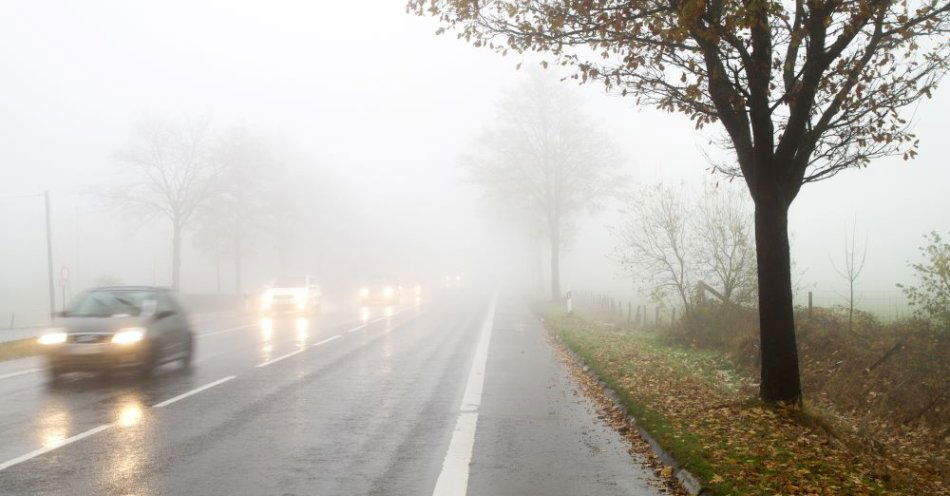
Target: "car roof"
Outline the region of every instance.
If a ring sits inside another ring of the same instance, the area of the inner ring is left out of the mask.
[[[166,292],[170,291],[169,288],[156,286],[136,285],[131,285],[127,286],[106,286],[91,288],[90,291],[159,291]]]

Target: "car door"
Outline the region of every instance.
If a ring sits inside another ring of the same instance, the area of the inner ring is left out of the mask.
[[[190,328],[185,311],[175,298],[169,291],[163,294],[165,302],[168,326],[167,328],[169,344],[168,350],[170,354],[176,357],[181,356],[186,352],[190,338]]]

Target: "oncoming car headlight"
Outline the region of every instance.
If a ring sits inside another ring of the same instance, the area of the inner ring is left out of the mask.
[[[115,344],[131,344],[139,342],[144,338],[145,332],[145,328],[132,327],[134,328],[129,328],[121,329],[113,335],[111,342]]]
[[[61,344],[66,342],[68,336],[66,332],[58,329],[52,329],[39,337],[38,341],[40,344],[47,345]]]
[[[370,289],[365,287],[360,290],[359,295],[364,298],[369,296],[370,294]]]

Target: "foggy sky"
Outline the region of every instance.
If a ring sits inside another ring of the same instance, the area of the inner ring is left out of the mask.
[[[429,253],[440,253],[443,266],[463,266],[478,242],[511,253],[520,245],[489,237],[503,231],[487,227],[475,190],[463,183],[457,161],[495,114],[493,107],[502,92],[525,76],[514,69],[520,57],[503,58],[447,36],[434,36],[435,23],[405,14],[402,0],[354,2],[250,1],[76,2],[6,1],[0,7],[0,223],[3,248],[0,269],[0,326],[7,317],[14,297],[43,309],[45,293],[45,251],[41,198],[10,198],[50,190],[54,203],[55,266],[79,267],[80,284],[86,287],[105,275],[141,283],[168,283],[168,227],[158,220],[135,229],[98,207],[86,192],[115,172],[114,151],[128,141],[133,119],[146,112],[174,116],[208,114],[223,127],[241,121],[267,133],[296,168],[317,170],[336,186],[379,243],[393,242],[423,261]],[[791,210],[792,252],[806,285],[838,290],[844,284],[832,269],[829,257],[840,257],[846,225],[856,219],[860,238],[868,237],[867,268],[858,283],[860,289],[895,292],[894,283],[908,281],[907,261],[915,259],[924,232],[950,229],[947,123],[950,112],[950,92],[944,86],[914,112],[915,129],[921,141],[920,156],[909,163],[896,158],[875,161],[865,170],[849,170],[826,182],[805,186]],[[717,153],[710,140],[719,137],[716,125],[697,133],[685,116],[635,108],[633,100],[605,95],[598,85],[578,89],[591,118],[614,136],[624,154],[627,172],[637,181],[698,184],[709,177],[703,151]],[[611,208],[583,220],[583,227],[567,251],[564,266],[566,287],[628,290],[633,287],[607,257],[611,243],[604,226],[616,221]],[[210,259],[186,241],[184,291],[206,292],[214,289]],[[523,256],[513,253],[509,264],[522,264]]]

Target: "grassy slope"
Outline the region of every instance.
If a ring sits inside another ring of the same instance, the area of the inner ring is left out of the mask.
[[[714,494],[729,495],[819,494],[828,495],[894,494],[899,495],[948,494],[942,476],[928,471],[926,466],[849,448],[845,439],[831,431],[820,418],[801,410],[765,407],[749,395],[750,385],[724,360],[713,353],[664,345],[647,335],[617,332],[575,317],[568,317],[548,309],[542,311],[548,329],[577,354],[619,395],[627,408],[664,448],[701,479]]]
[[[42,351],[41,347],[37,342],[36,338],[28,338],[0,343],[0,361],[9,360],[40,354]]]

